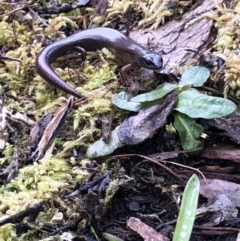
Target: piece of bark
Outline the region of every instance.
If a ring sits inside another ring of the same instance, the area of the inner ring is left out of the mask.
[[[233,113],[229,115],[221,118],[206,120],[205,121],[207,124],[215,127],[222,130],[226,131],[228,136],[233,139],[236,143],[239,143],[240,141],[240,116],[235,113]]]
[[[222,145],[220,144],[212,147],[204,148],[199,154],[200,157],[203,157],[211,159],[219,159],[233,161],[239,163],[240,163],[240,151],[239,147],[232,146],[228,145]]]
[[[161,72],[166,73],[176,74],[176,67],[180,66],[184,66],[188,61],[194,58],[199,54],[204,53],[211,45],[216,35],[213,31],[213,20],[209,18],[203,16],[204,14],[216,11],[215,0],[209,0],[205,1],[194,10],[186,13],[180,19],[172,20],[165,24],[155,31],[148,32],[143,29],[132,32],[129,36],[142,45],[154,50],[155,52],[162,53],[164,64],[163,68]],[[219,5],[220,4],[225,1],[219,1]],[[190,48],[193,51],[189,51]]]

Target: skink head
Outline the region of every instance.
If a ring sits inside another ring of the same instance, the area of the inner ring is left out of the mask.
[[[162,57],[158,54],[153,52],[148,52],[150,53],[146,53],[140,57],[138,63],[139,61],[140,66],[147,69],[156,70],[161,69],[163,65],[163,61]]]

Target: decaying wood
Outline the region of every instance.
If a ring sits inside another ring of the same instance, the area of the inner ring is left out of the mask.
[[[240,152],[239,147],[231,145],[226,145],[218,144],[216,145],[211,147],[205,148],[199,153],[199,156],[211,159],[218,159],[232,161],[238,163],[240,163]]]
[[[205,16],[208,13],[213,13],[217,11],[216,9],[215,0],[206,0],[192,11],[186,13],[179,19],[173,20],[165,24],[155,31],[147,32],[143,29],[134,32],[129,36],[134,39],[139,43],[150,48],[159,53],[162,53],[164,64],[162,71],[163,73],[167,73],[176,74],[176,67],[183,66],[190,60],[194,58],[198,57],[198,55],[207,51],[215,38],[215,34],[213,32],[213,20]],[[217,1],[221,3],[225,1]]]

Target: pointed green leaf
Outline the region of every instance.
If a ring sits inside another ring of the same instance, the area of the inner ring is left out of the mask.
[[[178,96],[178,100],[175,109],[176,110],[189,116],[189,117],[196,118],[203,118],[207,119],[218,118],[229,115],[229,114],[233,113],[236,109],[236,105],[231,101],[230,100],[218,97],[208,96],[209,95],[199,93],[197,90],[191,88],[191,89],[181,92]]]
[[[114,235],[107,233],[103,233],[103,236],[106,240],[111,241],[124,241],[124,240],[119,238],[115,235]]]
[[[179,85],[183,86],[186,85],[191,85],[197,87],[201,86],[206,82],[210,75],[210,72],[207,68],[199,66],[193,66],[186,70],[182,75],[181,79],[179,83]]]
[[[200,184],[198,177],[194,173],[191,178],[189,180],[186,186],[184,191],[181,205],[180,210],[177,221],[177,224],[174,233],[173,241],[189,241],[191,234],[195,218],[198,201],[199,194]]]
[[[167,83],[163,83],[165,84],[160,85],[154,90],[150,92],[143,94],[141,94],[132,98],[131,97],[131,101],[136,102],[146,102],[151,101],[162,98],[163,97],[169,93],[173,90],[179,87],[178,86],[178,85]]]
[[[134,102],[133,102],[129,99],[133,96],[128,93],[123,91],[113,97],[112,102],[115,105],[120,108],[125,110],[137,112],[139,111],[141,107],[140,103]]]
[[[180,137],[182,147],[186,150],[187,149],[192,149],[198,147],[201,143],[199,140],[200,136],[203,131],[203,130],[202,126],[196,123],[194,119],[191,118],[186,115],[176,112],[174,114],[174,125],[178,132]]]

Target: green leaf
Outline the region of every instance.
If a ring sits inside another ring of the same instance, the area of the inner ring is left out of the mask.
[[[194,173],[191,178],[189,180],[186,186],[184,191],[181,205],[179,215],[177,221],[177,223],[174,234],[173,241],[188,241],[190,238],[195,218],[199,194],[200,184],[198,177]]]
[[[191,85],[197,87],[201,86],[206,82],[210,75],[210,71],[207,68],[199,66],[193,66],[186,70],[182,75],[181,79],[179,83],[180,86],[189,85]]]
[[[111,241],[123,241],[125,240],[121,239],[114,235],[107,233],[103,233],[103,236],[106,240]]]
[[[175,109],[176,110],[189,116],[189,117],[196,118],[203,118],[208,119],[219,118],[225,116],[226,116],[232,113],[236,110],[236,106],[232,101],[222,98],[218,97],[214,97],[199,93],[197,90],[191,88],[191,89],[181,92],[178,96],[178,100]]]
[[[114,130],[112,131],[108,142],[106,142],[101,139],[97,141],[91,145],[89,147],[86,154],[88,158],[92,158],[106,156],[110,154],[115,150],[125,144],[121,143],[118,137],[118,128],[120,127],[118,127]]]
[[[203,131],[203,130],[202,126],[196,123],[194,119],[192,119],[186,115],[176,112],[174,114],[174,125],[175,127],[179,133],[180,138],[182,147],[186,150],[187,149],[192,149],[198,147],[201,143],[199,140],[200,136]]]
[[[112,102],[115,105],[120,108],[125,110],[138,112],[141,108],[141,107],[140,103],[130,101],[132,95],[123,91],[113,97]]]
[[[154,106],[154,105],[162,103],[164,100],[164,98],[160,99],[158,99],[151,101],[147,102],[149,101],[141,103],[141,110],[143,110],[152,107],[150,106]]]
[[[169,93],[173,90],[179,87],[178,86],[178,85],[167,83],[165,83],[159,86],[154,90],[150,92],[143,94],[141,94],[132,98],[131,97],[131,101],[136,102],[144,102],[153,101],[157,99],[159,99],[163,97]]]

